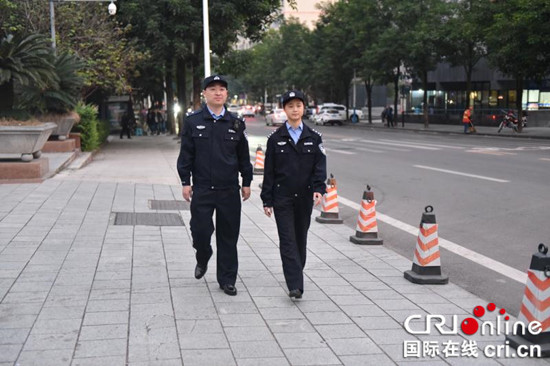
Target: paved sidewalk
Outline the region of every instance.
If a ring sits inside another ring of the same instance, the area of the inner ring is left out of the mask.
[[[504,345],[504,336],[439,335],[433,328],[430,335],[412,335],[404,330],[403,321],[413,314],[457,315],[461,322],[478,305],[487,306],[486,302],[451,283],[444,286],[419,286],[403,279],[403,271],[411,268],[411,261],[384,247],[368,247],[351,244],[348,239],[353,230],[343,225],[322,225],[313,220],[308,245],[304,298],[293,302],[287,297],[277,245],[277,233],[274,220],[263,216],[257,178],[253,183],[253,197],[244,203],[239,251],[240,264],[237,297],[226,296],[218,287],[215,278],[215,257],[204,279],[193,279],[195,262],[188,229],[189,211],[185,209],[168,211],[152,210],[150,200],[181,201],[181,191],[174,168],[179,145],[173,138],[160,136],[112,142],[103,149],[96,161],[78,171],[67,171],[41,184],[0,185],[0,361],[0,365],[81,365],[205,365],[410,365],[467,365],[548,365],[546,360],[499,358],[485,358],[480,351],[489,345]],[[404,341],[436,342],[442,352],[444,342],[455,345],[460,356],[463,342],[477,341],[479,357],[404,357]],[[186,226],[114,226],[114,215],[119,212],[136,213],[172,213],[181,215]],[[425,323],[412,322],[412,329],[422,330]]]

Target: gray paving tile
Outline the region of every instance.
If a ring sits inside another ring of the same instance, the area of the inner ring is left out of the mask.
[[[319,333],[324,339],[343,338],[357,338],[366,337],[365,332],[360,329],[357,325],[353,324],[337,324],[333,325],[320,325],[314,326]]]
[[[220,333],[224,333],[221,323],[219,319],[212,319],[210,320],[178,320],[176,321],[178,333],[183,335],[190,334],[199,334]]]
[[[289,333],[298,332],[302,333],[307,332],[315,332],[315,329],[309,321],[304,319],[305,320],[266,320],[269,327],[273,333]]]
[[[83,326],[81,329],[79,339],[81,341],[94,340],[117,339],[126,339],[128,336],[128,324],[110,324],[108,325],[101,325]]]
[[[283,354],[276,341],[247,341],[245,342],[231,342],[230,344],[234,354],[235,358],[263,358],[282,357]]]
[[[294,307],[295,308],[264,308],[260,309],[261,316],[266,320],[279,319],[283,320],[288,319],[303,319],[304,315],[298,308]]]
[[[228,340],[231,342],[256,341],[271,341],[274,339],[272,334],[270,330],[266,325],[261,327],[227,327],[224,329]]]
[[[83,325],[89,326],[90,325],[95,325],[118,324],[128,324],[129,311],[114,311],[112,312],[86,312],[85,317],[84,315]]]
[[[258,314],[258,310],[254,303],[231,303],[228,302],[224,303],[218,303],[216,307],[219,314]]]
[[[340,356],[340,360],[341,360],[344,366],[362,366],[369,365],[384,366],[395,365],[395,362],[390,359],[387,355],[383,354],[370,354],[368,355],[360,355],[344,356]]]
[[[102,357],[80,358],[74,358],[70,366],[97,366],[101,365],[116,366],[126,366],[126,356],[110,356],[108,357]]]
[[[128,366],[182,366],[182,361],[179,357],[178,359],[157,360],[153,360],[140,362],[132,362],[128,363]]]
[[[225,350],[189,350],[183,353],[182,352],[182,356],[183,362],[185,366],[202,366],[206,365],[213,366],[236,366],[231,350],[227,349]]]
[[[35,334],[31,333],[28,339],[25,344],[24,351],[36,350],[44,350],[67,349],[74,349],[78,337],[77,333],[72,332],[72,333],[44,334]]]
[[[275,333],[274,335],[277,340],[279,344],[283,349],[294,348],[322,348],[327,346],[325,342],[317,333],[313,333]]]
[[[80,328],[81,323],[81,319],[41,319],[39,318],[34,325],[31,333],[38,334],[47,334],[64,333],[77,332]]]
[[[274,358],[252,359],[237,359],[237,365],[240,366],[288,366],[289,364],[285,357],[280,357],[278,358]]]
[[[179,341],[180,348],[184,350],[193,349],[227,349],[229,346],[225,334],[221,333],[208,333],[200,334],[194,333],[196,334],[180,335]]]
[[[338,295],[334,296],[331,296],[331,300],[335,302],[338,306],[353,305],[364,305],[373,304],[371,300],[369,300],[366,296],[360,295]]]
[[[220,319],[224,327],[234,326],[238,327],[253,326],[263,326],[265,323],[261,316],[257,314],[221,314]]]
[[[73,352],[73,349],[57,349],[55,350],[24,351],[23,351],[17,361],[18,364],[22,366],[61,366],[70,365]]]
[[[40,313],[40,319],[48,319],[52,320],[57,319],[82,319],[84,312],[84,306],[56,306],[52,307],[44,307]]]
[[[382,351],[373,341],[368,338],[348,338],[344,339],[331,339],[327,340],[328,345],[329,345],[336,355],[352,355],[369,354],[382,353]]]
[[[341,364],[339,360],[333,352],[328,348],[297,349],[285,349],[284,352],[287,357],[292,365],[316,365],[314,366],[323,365],[339,365]]]
[[[365,305],[342,305],[341,308],[344,313],[351,317],[367,316],[371,316],[375,317],[378,316],[382,317],[387,315],[379,306],[372,304],[367,304]]]
[[[0,345],[0,362],[10,362],[12,363],[17,360],[18,356],[23,346],[22,342],[21,344],[4,344]]]
[[[332,324],[344,324],[352,322],[350,318],[344,313],[340,311],[341,312],[319,312],[305,313],[306,317],[313,325]]]

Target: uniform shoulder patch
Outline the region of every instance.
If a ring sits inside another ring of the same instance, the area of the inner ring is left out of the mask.
[[[317,135],[322,136],[322,133],[321,133],[314,129],[311,130],[317,134]]]
[[[196,110],[189,112],[190,113],[186,116],[190,116],[195,115],[203,111],[201,110],[203,109],[199,109],[197,110]]]

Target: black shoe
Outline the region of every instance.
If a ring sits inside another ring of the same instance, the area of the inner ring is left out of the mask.
[[[207,265],[201,265],[197,263],[197,266],[196,264],[194,275],[196,279],[200,279],[204,276],[207,271]]]
[[[299,289],[295,289],[290,291],[289,292],[289,297],[293,298],[298,299],[302,298],[302,294],[303,292]]]
[[[237,290],[235,286],[230,284],[225,284],[224,286],[220,285],[220,289],[222,289],[226,295],[234,296],[237,294]]]

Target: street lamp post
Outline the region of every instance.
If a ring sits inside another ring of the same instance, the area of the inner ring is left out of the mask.
[[[55,54],[56,50],[56,42],[55,19],[55,13],[54,2],[110,2],[108,7],[108,11],[110,15],[116,15],[117,8],[115,4],[116,0],[49,0],[50,10],[50,27],[52,43],[52,47]]]
[[[210,59],[210,53],[209,30],[209,19],[208,4],[208,0],[203,0],[202,4],[203,10],[203,31],[204,53],[204,70],[205,78],[209,76],[211,72]]]

